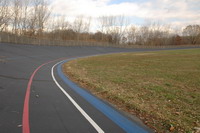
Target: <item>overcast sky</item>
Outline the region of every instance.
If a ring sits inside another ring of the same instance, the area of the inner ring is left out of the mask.
[[[128,17],[131,18],[131,22],[132,24],[141,25],[145,24],[145,22],[149,20],[171,25],[179,27],[182,27],[191,24],[200,24],[200,0],[51,0],[51,4],[54,8],[53,9],[53,13],[57,15],[61,15],[65,14],[66,16],[71,17],[79,15],[90,16],[94,18],[96,18],[103,15],[123,15]]]

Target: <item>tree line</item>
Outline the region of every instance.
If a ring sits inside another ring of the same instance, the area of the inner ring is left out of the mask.
[[[66,20],[66,16],[59,16],[52,13],[52,8],[47,0],[0,0],[0,32],[5,34],[5,32],[19,36],[26,36],[30,37],[52,39],[61,40],[65,41],[66,40],[87,41],[92,42],[104,42],[116,45],[139,45],[160,46],[165,45],[200,44],[200,25],[189,25],[185,27],[182,31],[181,35],[175,34],[171,27],[168,25],[162,25],[158,23],[153,22],[142,26],[138,26],[130,25],[129,20],[124,15],[114,16],[100,16],[94,20],[90,17],[78,16],[72,21]],[[99,26],[95,31],[91,32],[92,22]]]

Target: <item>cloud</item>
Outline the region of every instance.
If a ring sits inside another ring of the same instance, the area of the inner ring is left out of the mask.
[[[200,24],[200,0],[145,0],[140,0],[136,1],[132,0],[133,1],[129,0],[126,2],[111,2],[114,0],[55,0],[51,3],[54,8],[54,9],[53,13],[56,14],[60,15],[64,14],[67,16],[72,17],[80,15],[90,16],[94,18],[96,18],[103,15],[124,15],[130,17],[143,19],[144,21],[148,19],[149,20],[159,21],[167,23],[174,24],[181,26],[188,24]]]
[[[105,7],[107,2],[108,4],[109,0],[55,0],[52,4],[52,5],[54,8],[54,12],[57,14],[65,14],[69,16],[76,16],[80,15],[93,16],[100,15],[101,13],[100,9],[101,10]]]

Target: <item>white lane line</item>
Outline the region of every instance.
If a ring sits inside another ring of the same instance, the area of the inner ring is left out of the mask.
[[[104,131],[96,124],[84,110],[74,101],[76,100],[73,100],[73,99],[60,85],[55,78],[54,73],[54,67],[60,63],[64,61],[61,61],[57,63],[52,67],[51,72],[52,77],[54,81],[58,87],[66,96],[73,104],[79,111],[89,122],[96,130],[98,133],[104,133]]]

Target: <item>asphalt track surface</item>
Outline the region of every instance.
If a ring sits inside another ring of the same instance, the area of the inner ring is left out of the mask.
[[[86,90],[81,88],[67,80],[67,78],[62,76],[61,66],[63,62],[59,61],[87,56],[112,53],[127,52],[152,51],[152,49],[126,49],[122,48],[100,47],[79,46],[73,47],[51,46],[42,46],[24,45],[6,44],[0,43],[0,133],[76,133],[87,133],[104,132],[108,133],[139,132],[151,132],[151,130],[149,129],[136,119],[124,113],[119,111],[104,101],[95,97]],[[73,89],[82,89],[81,92]],[[121,116],[124,121],[121,121]],[[30,95],[28,92],[29,89]],[[126,124],[128,120],[128,124]]]

